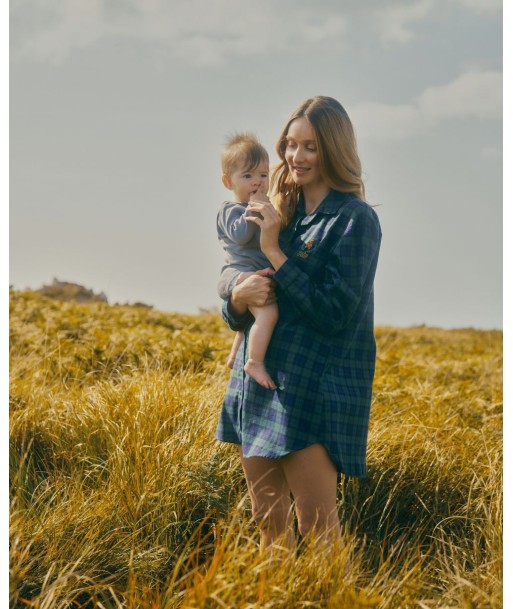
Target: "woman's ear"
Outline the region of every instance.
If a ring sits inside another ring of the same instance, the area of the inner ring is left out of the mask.
[[[232,183],[229,175],[225,174],[223,174],[222,177],[222,182],[225,187],[230,190],[232,189]]]

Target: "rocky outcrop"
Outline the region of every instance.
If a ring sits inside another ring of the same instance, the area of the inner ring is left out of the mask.
[[[73,301],[85,303],[88,302],[101,302],[108,303],[107,296],[103,292],[96,294],[90,289],[88,289],[81,285],[75,283],[62,281],[54,278],[52,285],[45,285],[41,288],[35,291],[47,297],[62,301]]]

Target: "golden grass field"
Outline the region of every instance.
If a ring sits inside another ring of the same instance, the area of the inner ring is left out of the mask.
[[[229,370],[224,366],[233,335],[215,313],[179,316],[136,307],[54,301],[29,292],[11,292],[10,429],[10,606],[39,608],[96,607],[100,609],[303,608],[357,609],[361,608],[482,609],[502,607],[502,331],[377,327],[378,356],[368,454],[369,473],[366,479],[341,479],[339,505],[345,545],[335,556],[320,555],[311,544],[299,544],[296,561],[273,561],[260,551],[236,449],[212,439]],[[349,573],[343,573],[348,551],[353,555]]]

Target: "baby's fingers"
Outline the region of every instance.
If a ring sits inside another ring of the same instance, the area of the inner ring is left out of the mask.
[[[269,199],[267,195],[267,188],[266,188],[261,184],[256,192],[251,194],[249,198],[249,202],[257,202],[255,201],[264,202],[269,202]]]

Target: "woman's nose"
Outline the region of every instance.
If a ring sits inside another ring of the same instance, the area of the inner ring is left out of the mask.
[[[299,147],[294,151],[293,158],[294,163],[299,163],[303,161],[304,159],[304,155],[302,149]]]

